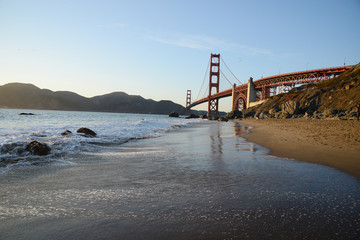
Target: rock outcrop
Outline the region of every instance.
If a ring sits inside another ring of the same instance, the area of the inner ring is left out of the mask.
[[[29,152],[33,155],[37,155],[42,156],[50,154],[51,150],[49,146],[47,144],[38,142],[37,141],[33,141],[26,145],[26,147],[25,150]]]
[[[64,136],[69,135],[73,133],[69,130],[66,130],[62,133],[60,134]]]
[[[228,119],[225,117],[219,117],[218,120],[220,122],[228,122]]]
[[[36,114],[30,113],[21,113],[18,115],[34,115]]]
[[[95,137],[97,134],[93,131],[91,129],[85,128],[81,128],[77,130],[77,133],[80,133],[87,137]]]
[[[301,117],[309,119],[339,119],[341,120],[356,119],[357,110],[356,106],[360,103],[360,63],[348,71],[335,78],[323,81],[317,84],[308,84],[294,88],[287,93],[279,94],[268,99],[261,104],[243,111],[244,117],[265,118],[297,118]]]
[[[234,110],[230,112],[225,116],[225,118],[230,119],[241,119],[243,114],[242,113],[242,112],[238,110]]]
[[[199,116],[194,114],[192,114],[186,117],[186,119],[200,118],[199,117]]]
[[[169,114],[169,117],[179,117],[179,114],[177,112],[173,112]]]
[[[287,115],[293,115],[297,113],[299,109],[299,102],[295,100],[296,101],[289,101],[285,102],[281,105],[282,113],[286,114]]]

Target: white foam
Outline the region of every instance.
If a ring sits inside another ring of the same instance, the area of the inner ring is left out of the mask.
[[[51,156],[54,157],[60,154],[77,154],[84,153],[88,151],[93,152],[94,145],[120,144],[132,139],[140,139],[145,138],[158,137],[177,128],[189,126],[204,121],[199,119],[170,118],[166,116],[154,115],[130,114],[108,113],[78,112],[54,111],[30,111],[36,114],[32,116],[19,116],[21,110],[1,109],[2,115],[0,133],[0,161],[5,161],[5,159],[16,157],[17,152],[6,152],[8,144],[20,144],[25,148],[26,144],[34,140],[48,144],[51,149]],[[89,128],[97,133],[96,138],[85,137],[75,132],[82,127]],[[73,133],[65,136],[60,134],[69,129]]]

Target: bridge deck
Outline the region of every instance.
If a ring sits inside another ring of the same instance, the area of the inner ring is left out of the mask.
[[[276,75],[263,78],[254,81],[255,87],[257,89],[264,87],[274,87],[282,85],[288,85],[301,84],[315,82],[329,78],[332,76],[336,76],[352,68],[354,65],[337,67],[330,68],[316,69],[289,73]],[[189,105],[189,109],[190,108],[213,99],[220,99],[225,97],[232,96],[232,88],[225,90],[207,97],[200,99]],[[247,89],[247,84],[243,84],[235,87],[235,91],[242,92],[246,93]]]

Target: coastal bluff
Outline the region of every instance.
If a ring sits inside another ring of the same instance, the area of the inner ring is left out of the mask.
[[[287,93],[278,94],[269,98],[263,103],[243,111],[244,117],[267,118],[287,119],[288,118],[298,118],[303,117],[307,119],[323,119],[346,120],[352,120],[356,119],[357,111],[357,105],[360,104],[360,64],[357,64],[350,70],[341,74],[337,77],[314,84],[306,84],[294,88]]]

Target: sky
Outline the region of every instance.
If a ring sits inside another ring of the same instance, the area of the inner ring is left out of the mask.
[[[206,73],[211,53],[220,53],[222,58],[235,76],[244,83],[252,76],[254,80],[267,76],[305,70],[356,64],[360,62],[360,0],[222,0],[163,0],[123,0],[114,1],[106,0],[48,0],[44,1],[30,0],[0,0],[0,86],[12,82],[30,83],[42,88],[58,91],[72,91],[86,97],[90,97],[120,91],[154,100],[170,100],[185,106],[186,102],[186,91],[191,89],[193,101],[206,95],[205,91],[208,81]],[[239,83],[226,68],[221,60],[220,68],[231,83]],[[220,99],[220,111],[230,111],[230,99]],[[224,90],[232,87],[224,78],[220,76],[220,89]],[[207,104],[202,104],[194,109],[207,109]]]

